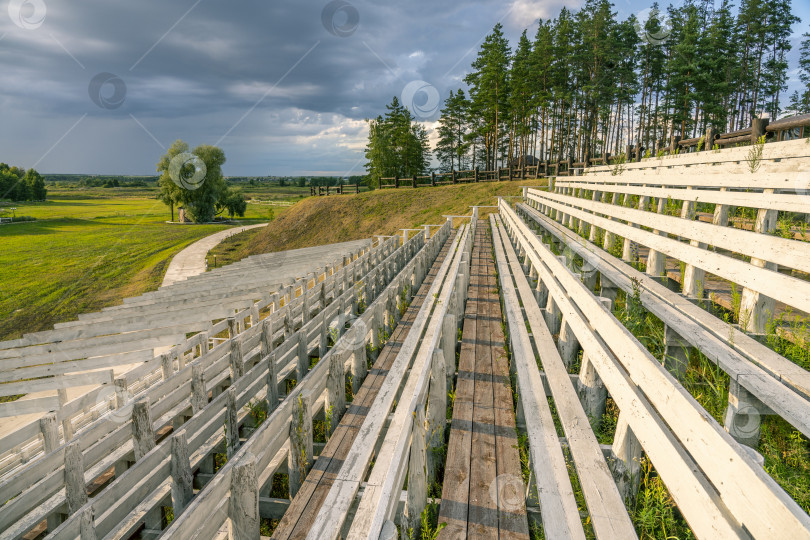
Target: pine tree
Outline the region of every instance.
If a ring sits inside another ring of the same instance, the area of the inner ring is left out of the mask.
[[[486,153],[486,167],[491,170],[496,167],[498,150],[503,134],[503,127],[508,116],[508,74],[511,52],[508,42],[502,31],[502,25],[498,23],[484,41],[472,66],[472,72],[465,77],[465,82],[469,85],[472,105],[472,114],[479,115],[482,120],[480,128]]]
[[[423,173],[428,169],[430,152],[427,131],[415,121],[411,113],[394,97],[391,103],[386,106],[387,111],[385,115],[369,121],[369,139],[365,154],[367,161],[367,184],[373,188],[381,178],[397,176],[405,178]]]
[[[468,128],[469,102],[466,97],[463,90],[459,89],[455,94],[451,91],[449,96],[445,101],[445,106],[441,112],[438,131],[439,138],[435,151],[437,159],[443,168],[460,170],[464,169],[464,163],[470,144],[466,139]]]
[[[802,90],[794,92],[791,98],[791,102],[789,108],[793,113],[797,114],[810,113],[810,33],[804,33],[800,47],[799,70],[799,78],[803,85]]]

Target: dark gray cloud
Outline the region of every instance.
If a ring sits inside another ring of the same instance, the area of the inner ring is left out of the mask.
[[[344,173],[362,170],[362,151],[366,135],[364,119],[378,115],[394,95],[400,96],[411,81],[425,81],[444,97],[450,89],[458,88],[482,38],[501,20],[513,44],[523,27],[535,27],[535,18],[555,16],[562,5],[577,7],[579,0],[501,0],[380,2],[349,0],[339,5],[329,29],[322,22],[327,1],[196,0],[117,2],[86,0],[68,3],[51,0],[12,0],[23,8],[15,22],[31,21],[36,28],[20,28],[6,12],[7,2],[0,11],[0,67],[4,75],[0,92],[0,160],[52,172],[151,174],[164,148],[179,137],[192,144],[219,143],[228,155],[225,174],[242,175],[312,173]],[[116,75],[93,99],[87,88],[99,72]],[[633,0],[624,9],[647,7],[644,0]],[[427,93],[416,93],[417,105],[424,105]],[[120,97],[124,85],[127,92],[119,107],[114,98]],[[37,19],[39,7],[44,6],[45,20]],[[360,17],[355,29],[352,10]]]

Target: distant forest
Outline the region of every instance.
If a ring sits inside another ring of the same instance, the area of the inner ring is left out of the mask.
[[[442,108],[435,156],[445,170],[479,167],[492,170],[526,154],[554,161],[587,154],[596,157],[607,151],[618,155],[626,145],[638,143],[649,150],[656,141],[668,141],[674,135],[684,138],[700,137],[710,125],[721,133],[749,127],[753,117],[777,117],[810,112],[810,33],[802,37],[799,66],[789,66],[787,61],[793,25],[801,21],[792,13],[790,0],[742,0],[736,10],[728,0],[691,0],[678,7],[652,8],[620,22],[609,1],[589,0],[579,12],[563,8],[556,19],[541,21],[532,41],[524,32],[513,52],[499,24],[484,41],[465,81],[469,89],[449,93]],[[801,90],[786,96],[789,69],[798,68]]]

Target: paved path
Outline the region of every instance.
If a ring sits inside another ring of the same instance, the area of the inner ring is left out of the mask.
[[[165,274],[162,286],[166,286],[183,280],[189,277],[206,272],[206,259],[208,252],[229,236],[240,233],[247,230],[266,226],[267,223],[227,229],[206,237],[192,244],[177,254],[172,260]]]

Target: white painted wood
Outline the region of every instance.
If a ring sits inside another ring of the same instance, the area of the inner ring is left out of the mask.
[[[504,306],[509,323],[513,362],[517,373],[518,389],[524,415],[533,420],[526,423],[532,470],[534,474],[542,513],[544,534],[549,538],[586,538],[562,450],[540,376],[539,370],[529,368],[534,362],[534,355],[522,315],[516,306],[517,300],[514,296],[514,289],[508,290],[510,283],[502,283],[506,301]],[[498,244],[497,231],[493,230],[493,239],[496,255],[501,257],[498,264],[500,277],[510,275],[501,273],[507,269],[503,263],[503,253]],[[524,274],[515,256],[520,274]]]
[[[452,255],[459,246],[460,236],[457,235],[450,247],[449,254],[442,263],[410,330],[379,391],[378,396],[365,419],[357,439],[345,459],[338,476],[339,480],[330,490],[309,532],[311,538],[324,538],[338,534],[356,494],[371,457],[374,445],[371,441],[376,441],[391,410],[397,391],[419,343],[420,337],[439,294],[442,290],[442,283],[451,271],[451,263],[456,269],[459,262],[454,262]],[[431,238],[432,246],[431,258],[438,253],[439,240],[443,240],[449,233],[449,224],[445,224],[439,232]],[[444,297],[443,305],[449,296],[449,290]]]
[[[781,176],[774,182],[769,182],[767,178],[760,179],[759,175],[748,176],[736,175],[725,175],[722,181],[718,181],[711,175],[695,175],[695,179],[685,180],[669,177],[645,176],[646,181],[642,182],[640,177],[625,180],[624,176],[613,177],[602,182],[584,180],[580,181],[559,181],[557,185],[562,185],[573,188],[611,192],[615,194],[626,194],[704,203],[761,208],[772,210],[807,213],[810,208],[810,204],[800,193],[797,187],[803,178],[800,173],[787,178]],[[762,191],[775,184],[790,192],[782,193],[773,193],[764,198]],[[638,185],[643,183],[649,185],[660,183],[665,186],[679,186],[684,185],[688,188],[700,187],[705,189],[681,189],[677,187],[645,187]],[[728,188],[758,190],[756,191],[728,191]],[[718,188],[725,187],[726,191],[705,188]]]
[[[640,388],[651,388],[645,395],[677,434],[691,455],[719,492],[723,502],[731,512],[754,536],[771,537],[775,534],[796,537],[807,536],[810,529],[810,518],[693,399],[649,354],[597,301],[542,245],[536,237],[526,233],[526,226],[518,220],[513,210],[501,203],[501,213],[515,229],[521,240],[537,252],[531,253],[542,274],[551,279],[552,273],[559,282],[549,281],[550,287],[557,288],[557,296],[567,304],[571,302],[587,312],[591,324],[598,329],[599,335],[613,351],[622,351],[617,359]],[[598,370],[615,399],[620,399],[608,383],[609,363],[599,360]],[[663,465],[651,456],[656,467],[675,495],[671,485],[676,478],[670,478],[659,468]],[[694,497],[689,500],[675,500],[686,514],[694,515],[682,507],[697,502]],[[651,450],[642,438],[643,429],[633,429],[649,454]],[[565,308],[573,318],[575,313],[566,304]],[[561,297],[564,290],[570,299]],[[705,515],[708,510],[704,507],[700,511]],[[577,336],[582,344],[583,336]]]
[[[588,220],[598,226],[605,227],[609,226],[619,234],[643,245],[648,245],[659,251],[768,296],[803,311],[810,311],[810,283],[781,273],[758,267],[737,259],[657,235],[600,217],[568,206],[570,212],[579,218]],[[530,199],[541,197],[549,207],[562,207],[562,205],[549,198],[557,195],[543,196],[530,189]],[[593,203],[579,200],[577,203],[588,209]],[[615,211],[600,207],[600,212],[612,213]],[[637,212],[633,210],[620,209],[626,211]]]
[[[400,354],[407,358],[414,354],[417,322],[422,314],[427,319],[427,312],[435,305],[412,365],[410,374],[401,392],[401,396],[367,483],[367,487],[359,505],[347,539],[378,538],[385,521],[392,518],[399,492],[404,482],[405,460],[411,438],[412,412],[425,401],[432,354],[438,343],[440,327],[447,309],[449,299],[454,293],[461,264],[461,254],[468,251],[473,227],[466,227],[457,237],[439,271],[413,326],[401,348],[395,363],[400,362]],[[345,518],[349,503],[356,493],[362,476],[351,469],[365,469],[369,459],[349,460],[348,455],[338,476],[339,482],[333,485],[315,521],[308,534],[308,538],[335,538]],[[354,452],[356,446],[374,446],[362,440],[356,440],[350,455],[368,455],[369,448],[360,448]],[[393,365],[375,402],[390,399],[385,386],[394,371]],[[374,422],[371,411],[361,428],[361,433],[368,433],[364,426]],[[392,379],[393,386],[398,379]],[[434,292],[434,284],[438,290]]]
[[[557,235],[566,242],[567,246],[586,261],[598,266],[603,274],[629,294],[633,294],[633,279],[638,283],[641,304],[665,324],[676,329],[680,335],[766,403],[781,416],[805,434],[810,434],[810,374],[789,360],[716,318],[698,306],[592,245],[584,245],[576,235],[556,226],[549,220],[523,204],[520,209],[550,232]]]
[[[530,189],[529,199],[538,196],[562,203],[571,204],[582,209],[614,217],[638,225],[677,235],[692,240],[698,240],[720,248],[754,257],[759,257],[766,260],[808,272],[810,271],[810,243],[768,235],[765,242],[762,234],[770,231],[764,230],[755,232],[660,214],[606,204],[594,204],[584,199],[564,198]],[[758,194],[758,207],[770,197],[766,194]],[[810,212],[810,203],[808,203],[805,212]],[[653,242],[653,248],[658,246]],[[695,190],[685,190],[691,192]]]
[[[12,417],[20,415],[36,413],[45,413],[54,411],[59,409],[60,400],[55,396],[30,399],[25,399],[9,402],[0,403],[0,418],[7,417]]]

